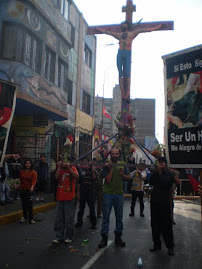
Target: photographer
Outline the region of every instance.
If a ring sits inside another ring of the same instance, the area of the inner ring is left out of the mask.
[[[56,238],[53,243],[57,244],[63,241],[63,239],[65,243],[71,243],[73,239],[73,234],[74,230],[73,226],[74,222],[75,204],[75,199],[76,191],[75,193],[76,185],[76,181],[79,177],[77,169],[74,166],[70,165],[70,159],[66,164],[64,158],[63,159],[57,163],[57,169],[55,177],[58,182],[57,191],[57,203],[55,220],[54,225],[54,230],[56,234]]]
[[[95,212],[95,190],[94,181],[96,180],[95,167],[88,164],[90,160],[86,157],[84,157],[82,161],[83,161],[83,163],[80,167],[79,174],[78,186],[77,195],[80,199],[79,210],[77,219],[77,223],[73,226],[77,228],[82,226],[83,224],[83,217],[86,201],[87,203],[89,208],[90,214],[90,221],[92,226],[92,230],[97,228],[97,220]]]

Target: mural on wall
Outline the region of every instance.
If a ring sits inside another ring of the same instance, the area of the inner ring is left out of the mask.
[[[70,127],[68,126],[75,127],[75,107],[71,106],[72,105],[67,104],[68,118],[68,120],[60,121],[56,121],[57,125],[64,127]]]
[[[67,100],[66,96],[63,96],[62,92],[60,89],[50,82],[49,82],[43,77],[39,75],[29,68],[20,63],[1,60],[0,65],[0,70],[5,73],[11,78],[18,84],[20,84],[20,90],[27,93],[33,97],[41,101],[61,110],[65,112],[67,112],[67,104],[66,100]]]
[[[33,9],[28,9],[27,12],[27,16],[29,23],[33,30],[38,31],[42,30],[41,29],[41,25],[42,27],[40,19],[37,13],[32,10]]]
[[[70,38],[70,28],[67,26],[69,26],[66,22],[66,21],[63,17],[61,13],[54,8],[51,2],[42,0],[34,0],[34,1],[46,14],[55,25],[57,25],[57,27],[66,37],[69,36]]]
[[[14,1],[10,3],[9,2],[7,7],[8,8],[6,8],[9,14],[14,18],[19,19],[23,19],[25,12],[25,8],[26,8],[24,4],[25,3],[23,3],[19,1]]]
[[[32,8],[27,4],[26,6],[24,3],[17,1],[13,2],[10,2],[0,6],[0,16],[3,21],[9,21],[17,23],[21,23],[32,30],[35,34],[49,46],[53,49],[56,50],[60,57],[67,61],[68,61],[69,51],[71,42],[70,39],[70,33],[71,33],[69,24],[66,20],[62,22],[64,19],[62,15],[47,1],[34,1],[42,8],[44,12],[51,9],[52,10],[49,16],[55,27],[60,28],[62,34],[64,34],[64,39],[56,33],[54,28],[49,24],[45,21],[38,11]],[[50,9],[45,7],[50,5]],[[60,26],[61,21],[63,26],[65,27]]]

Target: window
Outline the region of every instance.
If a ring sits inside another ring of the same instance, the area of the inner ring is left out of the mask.
[[[70,23],[71,27],[71,36],[72,48],[74,48],[75,40],[75,29],[73,25],[71,24]]]
[[[69,18],[69,1],[67,0],[61,0],[61,4],[60,11],[66,20],[70,19]]]
[[[48,116],[46,115],[33,115],[33,126],[36,127],[44,126],[48,126]]]
[[[63,62],[63,61],[59,59],[58,62],[58,87],[59,87],[65,91],[66,89],[65,90],[66,86],[66,81],[68,78],[68,68],[67,64]]]
[[[35,35],[25,28],[21,26],[12,24],[13,23],[5,23],[3,29],[3,38],[2,57],[7,59],[14,60],[21,62],[22,62],[37,72],[40,73],[41,69],[41,59],[42,43]]]
[[[85,45],[84,58],[85,63],[91,68],[92,68],[92,52],[87,45]]]
[[[67,93],[67,100],[68,104],[72,105],[72,97],[73,87],[73,83],[72,81],[68,79],[68,67],[66,63],[64,63],[60,58],[58,61],[58,87],[59,87]]]
[[[41,56],[41,49],[40,42],[33,36],[28,33],[26,33],[25,38],[25,42],[24,57],[23,61],[27,66],[31,67],[31,68],[39,73],[40,73],[41,66],[40,62]]]
[[[51,81],[53,84],[55,80],[55,58],[56,58],[55,54],[50,48],[46,47],[45,53],[44,64],[44,71],[45,69],[44,76],[45,76],[47,80]]]
[[[67,79],[66,82],[67,87],[66,85],[67,96],[67,100],[68,104],[72,105],[72,101],[73,95],[72,97],[73,93],[73,82],[71,80]]]
[[[91,101],[90,95],[89,95],[85,92],[83,90],[83,98],[82,107],[82,111],[90,115],[90,99]]]

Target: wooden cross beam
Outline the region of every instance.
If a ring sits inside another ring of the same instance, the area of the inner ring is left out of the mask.
[[[157,31],[172,30],[174,29],[174,25],[173,21],[156,21],[158,22],[135,23],[134,22],[131,26],[132,29],[136,28],[137,29],[145,29],[149,27],[153,27],[158,25],[161,24],[164,26],[160,29],[156,30]],[[88,27],[87,31],[87,35],[103,34],[98,30],[96,29],[97,27],[104,30],[105,31],[117,32],[117,33],[121,32],[121,28],[120,24],[113,24],[115,25],[110,25],[92,26]]]

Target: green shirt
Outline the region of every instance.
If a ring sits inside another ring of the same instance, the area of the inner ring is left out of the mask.
[[[121,166],[113,166],[113,170],[111,182],[108,184],[105,180],[103,190],[104,193],[113,194],[123,194],[123,176],[120,175],[119,170],[120,168],[124,169],[124,173],[125,175],[129,175],[129,171],[127,167],[123,166],[125,165],[125,162],[120,161],[116,163],[119,164],[124,164]],[[103,176],[106,177],[109,172],[109,169],[108,172],[105,166],[103,173]]]

